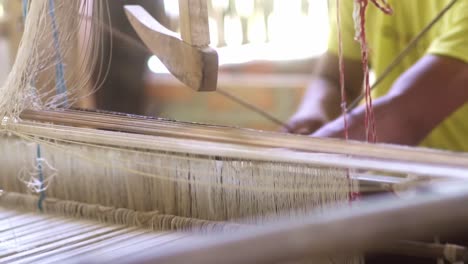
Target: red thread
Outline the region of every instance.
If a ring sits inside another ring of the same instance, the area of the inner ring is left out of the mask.
[[[367,43],[367,38],[365,29],[366,19],[365,14],[368,6],[369,0],[355,0],[355,5],[357,5],[359,13],[359,24],[358,33],[356,39],[361,45],[361,54],[364,79],[365,98],[366,104],[365,118],[366,140],[375,143],[377,140],[376,126],[372,103],[371,90],[369,76],[369,51]],[[340,4],[340,0],[336,0],[336,16],[338,36],[338,50],[339,64],[341,100],[341,107],[344,123],[344,135],[345,139],[348,139],[348,125],[346,111],[347,113],[347,103],[345,85],[345,69],[343,61],[343,48],[341,27]],[[350,190],[349,195],[349,202],[352,203],[352,202],[360,199],[361,193],[352,191],[353,187],[349,169],[347,171],[347,178]],[[378,0],[370,0],[376,7],[386,14],[391,14],[394,12],[385,0],[381,0],[381,4]]]
[[[365,27],[366,23],[366,18],[365,14],[369,3],[369,0],[359,0],[355,0],[355,3],[359,9],[359,26],[358,24],[359,30],[356,39],[361,45],[361,53],[362,63],[364,78],[364,87],[366,107],[365,110],[365,119],[366,141],[375,143],[377,140],[377,136],[375,118],[372,103],[371,89],[370,85],[369,76],[369,51]],[[381,0],[381,4],[378,0],[370,0],[377,8],[386,14],[392,14],[393,11],[389,5],[385,0]]]
[[[359,192],[351,192],[350,195],[350,200],[351,202],[360,200],[361,196],[361,193]]]
[[[379,3],[379,0],[371,0],[372,3],[379,9],[386,14],[389,15],[393,14],[393,11],[391,7],[386,1],[387,0],[381,0],[382,3]]]

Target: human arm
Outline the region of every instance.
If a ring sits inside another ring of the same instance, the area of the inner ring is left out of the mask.
[[[302,134],[308,134],[312,133],[323,125],[339,116],[341,112],[341,95],[339,81],[339,74],[338,57],[332,53],[326,52],[320,59],[316,67],[313,81],[310,84],[303,98],[302,102],[295,113],[287,124],[287,131],[291,133]],[[363,78],[360,61],[351,59],[344,59],[344,65],[346,70],[345,79],[345,87],[347,95],[348,103],[359,95]]]
[[[341,112],[341,102],[340,79],[339,62],[337,54],[339,54],[338,35],[339,30],[337,26],[336,15],[336,1],[329,1],[330,32],[328,42],[328,51],[321,57],[314,70],[313,75],[314,79],[310,84],[303,98],[302,102],[295,113],[290,119],[288,123],[288,132],[300,134],[310,134],[328,122],[339,116]],[[344,75],[345,90],[348,103],[352,101],[361,93],[362,87],[363,77],[361,61],[361,53],[359,45],[355,40],[355,36],[354,23],[352,15],[354,5],[352,1],[341,1],[340,9],[341,15],[341,40],[343,47],[342,54],[345,74]]]
[[[468,64],[460,60],[440,55],[426,55],[402,75],[394,84],[388,94],[374,101],[374,112],[376,121],[378,142],[409,145],[416,145],[448,116],[468,101]],[[364,118],[365,112],[364,107],[359,107],[349,115],[349,139],[364,140],[365,136]],[[320,129],[311,136],[318,137],[341,137],[343,133],[343,123],[342,119],[336,119]]]

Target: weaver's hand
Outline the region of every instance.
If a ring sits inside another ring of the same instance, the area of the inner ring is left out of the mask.
[[[435,55],[426,55],[403,74],[398,79],[393,85],[389,93],[384,96],[374,100],[373,108],[377,127],[378,142],[402,145],[417,145],[438,125],[453,113],[468,102],[468,90],[466,86],[468,79],[468,63],[453,58]],[[349,139],[358,140],[365,140],[366,131],[364,126],[365,114],[365,107],[361,106],[352,111],[348,118],[348,131]],[[321,128],[311,135],[314,137],[343,137],[343,121],[341,117]]]
[[[292,133],[310,135],[320,128],[337,117],[341,114],[341,94],[339,84],[338,58],[336,55],[326,52],[319,60],[315,66],[314,77],[310,84],[296,113],[292,116],[283,130]],[[358,60],[345,59],[344,62],[348,75],[345,75],[345,81],[347,88],[348,99],[352,100],[359,95],[363,80],[361,62]]]
[[[317,78],[312,82],[307,91],[300,106],[294,115],[290,119],[287,124],[287,128],[283,129],[287,132],[297,134],[308,135],[314,132],[321,127],[338,116],[340,112],[340,96],[338,88],[336,88],[335,84],[323,78]]]
[[[322,117],[318,115],[313,115],[306,113],[297,112],[297,113],[293,115],[287,123],[287,127],[283,128],[283,131],[286,132],[295,134],[308,135],[313,133],[321,127],[327,122],[326,118]]]
[[[343,117],[340,117],[335,120],[330,122],[323,126],[319,129],[315,131],[310,135],[313,137],[318,137],[339,138],[344,138],[345,133],[344,128],[344,124]],[[358,129],[361,128],[360,135],[364,136],[364,131],[363,126],[357,126]],[[353,125],[351,133],[352,132],[357,129]],[[357,138],[352,138],[355,139]]]

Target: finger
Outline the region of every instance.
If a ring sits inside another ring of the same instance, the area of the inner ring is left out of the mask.
[[[324,123],[316,120],[312,121],[310,121],[301,123],[301,124],[296,127],[295,132],[297,134],[305,135],[309,135],[313,133],[319,129],[324,125]]]
[[[294,131],[293,127],[291,125],[287,124],[286,124],[280,128],[279,131],[279,132],[284,133],[294,133],[291,131]]]
[[[307,122],[294,122],[292,123],[286,127],[282,128],[288,133],[305,135],[311,133],[311,130]]]
[[[295,134],[306,135],[307,135],[311,134],[313,130],[312,131],[311,127],[307,126],[302,126],[304,127],[299,127],[301,128],[296,129]]]
[[[280,129],[281,132],[288,133],[297,134],[297,133],[303,126],[302,122],[295,121],[291,121]]]

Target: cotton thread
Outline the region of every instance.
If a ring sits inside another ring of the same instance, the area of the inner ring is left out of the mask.
[[[39,177],[39,182],[40,186],[39,191],[39,197],[37,205],[39,211],[43,212],[43,202],[46,198],[46,194],[44,182],[44,175],[42,163],[41,147],[40,144],[37,144],[36,149],[36,163],[37,173]],[[28,12],[29,4],[29,0],[24,0],[22,1],[23,21],[25,21]]]
[[[40,183],[39,197],[37,205],[39,210],[43,213],[43,203],[46,198],[46,192],[44,182],[44,175],[42,162],[41,145],[37,143],[36,152],[37,150],[36,157],[37,155],[36,162],[37,170]]]
[[[55,6],[54,0],[49,0],[49,12],[51,19],[52,30],[54,47],[56,52],[56,60],[57,62],[55,66],[56,68],[56,94],[62,96],[64,106],[68,107],[68,102],[66,93],[67,91],[64,74],[64,66],[62,57],[60,53],[59,32],[56,19]]]

